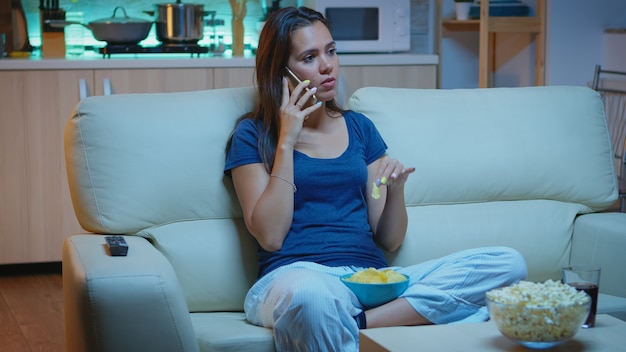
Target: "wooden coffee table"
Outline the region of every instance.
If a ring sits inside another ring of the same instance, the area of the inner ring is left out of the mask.
[[[441,325],[406,327],[397,327],[368,329],[360,331],[360,352],[372,352],[391,351],[395,352],[468,351],[478,351],[482,352],[495,351],[531,351],[501,335],[492,321],[482,323]],[[605,314],[601,314],[596,316],[596,326],[589,329],[582,329],[570,340],[559,346],[545,351],[579,351],[608,352],[626,351],[626,322]]]

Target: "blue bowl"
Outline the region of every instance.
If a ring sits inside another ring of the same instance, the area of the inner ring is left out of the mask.
[[[341,280],[356,296],[365,308],[370,308],[378,306],[393,300],[400,296],[409,287],[409,277],[403,274],[402,274],[407,280],[391,283],[362,283],[345,281],[354,274],[346,274],[341,276]]]

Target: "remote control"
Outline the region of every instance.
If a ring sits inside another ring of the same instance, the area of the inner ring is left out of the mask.
[[[114,235],[116,236],[105,236],[105,240],[110,253],[113,256],[126,256],[128,251],[128,245],[123,236]]]

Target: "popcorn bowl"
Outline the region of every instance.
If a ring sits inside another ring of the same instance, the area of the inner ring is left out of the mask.
[[[498,289],[488,292],[486,299],[489,314],[499,331],[506,337],[526,347],[534,349],[541,349],[550,348],[563,343],[571,338],[579,331],[589,312],[592,300],[583,292],[579,293],[572,288],[573,292],[569,292],[574,298],[556,295],[555,297],[547,299],[532,297],[536,292],[520,290],[518,297],[509,296],[509,292],[502,292]],[[540,286],[545,284],[535,284],[539,286],[538,290],[549,291],[540,293],[540,295],[549,296],[550,290]],[[552,282],[547,286],[553,286],[560,283]]]
[[[399,297],[409,286],[409,280],[408,276],[402,274],[406,279],[398,282],[384,283],[365,283],[348,281],[352,274],[348,274],[341,276],[341,280],[356,296],[365,308],[371,308],[381,305]]]

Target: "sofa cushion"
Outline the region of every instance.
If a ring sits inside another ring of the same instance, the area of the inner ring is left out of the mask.
[[[199,346],[201,351],[214,352],[224,351],[251,352],[274,352],[274,342],[272,329],[260,327],[253,325],[246,320],[244,313],[227,313],[195,313],[191,314],[191,320],[195,330]]]
[[[586,208],[578,204],[544,200],[529,200],[510,202],[492,202],[450,205],[436,205],[413,207],[408,207],[409,222],[406,238],[398,252],[386,254],[392,265],[406,266],[443,256],[466,248],[501,245],[517,249],[523,256],[527,263],[530,281],[542,281],[549,279],[560,280],[562,267],[569,263],[573,223],[577,213]]]
[[[254,90],[250,87],[176,93],[148,94],[130,94],[88,97],[80,102],[66,126],[65,139],[69,184],[75,211],[80,224],[89,232],[133,234],[143,229],[173,221],[233,217],[239,216],[240,211],[230,182],[224,182],[223,171],[225,144],[237,118],[252,109],[254,102]]]
[[[242,219],[215,219],[213,220],[200,220],[179,222],[157,226],[142,231],[137,234],[148,238],[153,244],[171,263],[181,284],[190,312],[243,311],[243,301],[248,290],[256,279],[258,271],[257,267],[256,244],[253,238],[246,230]]]
[[[617,196],[617,183],[608,131],[599,94],[588,87],[542,87],[439,90],[399,89],[369,87],[358,90],[349,101],[349,107],[366,115],[376,124],[389,147],[389,153],[407,165],[416,167],[417,171],[408,179],[406,190],[406,201],[409,206],[436,204],[458,204],[494,201],[545,199],[584,204],[592,210],[605,209],[613,204]]]
[[[616,296],[626,297],[626,274],[623,268],[626,268],[626,258],[624,254],[626,239],[626,216],[622,213],[596,213],[592,214],[586,214],[577,218],[574,224],[574,231],[572,243],[571,260],[572,265],[596,265],[603,268],[601,275],[600,292]]]

